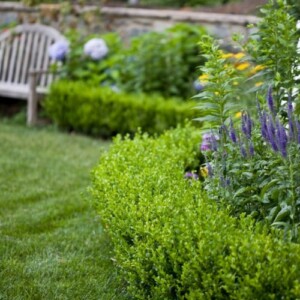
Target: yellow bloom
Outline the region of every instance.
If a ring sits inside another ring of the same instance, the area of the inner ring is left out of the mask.
[[[221,56],[221,58],[226,59],[233,57],[235,55],[232,53],[223,53]]]
[[[207,177],[208,175],[208,169],[206,165],[205,167],[201,167],[200,169],[200,173],[202,177]]]
[[[250,75],[253,75],[262,70],[265,69],[265,66],[261,65],[259,65],[255,66],[250,72]]]
[[[234,86],[238,86],[236,85],[240,84],[236,81],[234,81],[233,84]]]
[[[242,114],[242,112],[237,112],[235,115],[236,118],[241,118]]]
[[[237,52],[234,56],[234,58],[239,60],[240,59],[244,57],[246,55],[244,53],[240,52],[238,54]]]
[[[263,82],[257,82],[256,84],[255,82],[255,87],[259,87],[259,86],[263,85]]]
[[[245,69],[249,68],[250,64],[246,62],[239,64],[236,66],[236,69],[240,71],[244,71]]]
[[[204,83],[207,82],[209,77],[208,74],[203,74],[200,76],[199,77],[200,82]]]
[[[255,72],[261,71],[261,70],[265,69],[265,66],[261,65],[256,65],[253,70]]]

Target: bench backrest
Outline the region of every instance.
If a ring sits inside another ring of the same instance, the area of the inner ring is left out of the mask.
[[[47,70],[51,62],[48,52],[49,46],[56,41],[59,40],[66,39],[58,31],[51,27],[39,24],[23,24],[1,33],[0,38],[0,82],[12,84],[27,85],[29,77],[27,72],[30,70]],[[39,79],[38,86],[45,87],[51,83],[53,79],[53,74],[43,74]]]

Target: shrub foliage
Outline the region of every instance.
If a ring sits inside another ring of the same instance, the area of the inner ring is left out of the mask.
[[[97,87],[88,85],[84,82],[72,82],[63,81],[55,83],[51,88],[51,91],[44,103],[44,106],[47,113],[54,121],[59,126],[67,129],[94,135],[109,137],[119,133],[123,134],[136,132],[139,127],[143,130],[151,134],[156,133],[160,133],[167,129],[183,123],[185,119],[191,119],[195,117],[196,112],[192,109],[196,104],[193,102],[183,102],[174,98],[166,99],[159,96],[148,96],[144,94],[129,94],[122,92],[116,92],[108,87]]]
[[[187,166],[191,167],[197,162],[190,159],[196,156],[198,133],[193,129],[188,127],[166,133],[157,139],[142,135],[137,135],[134,140],[117,138],[109,152],[102,156],[99,164],[93,172],[93,184],[91,189],[98,212],[114,246],[115,261],[128,283],[130,292],[138,299],[295,299],[300,297],[299,245],[283,242],[275,231],[270,234],[260,225],[255,225],[251,219],[242,215],[239,219],[232,217],[227,210],[219,210],[215,202],[209,200],[201,190],[200,181],[192,179],[188,180],[183,178],[183,171]]]

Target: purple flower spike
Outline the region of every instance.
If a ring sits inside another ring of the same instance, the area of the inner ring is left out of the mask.
[[[206,151],[213,150],[211,148],[211,144],[206,142],[202,142],[201,147],[200,145],[200,150],[202,151]]]
[[[253,122],[251,119],[249,114],[247,113],[243,113],[242,116],[242,123],[241,128],[242,126],[242,132],[244,133],[247,138],[251,138],[251,137]]]
[[[240,147],[240,149],[242,157],[246,158],[247,156],[246,150],[244,146],[241,144]]]
[[[196,174],[191,172],[186,172],[184,176],[185,179],[191,179],[198,180],[199,178],[200,177]]]
[[[272,86],[270,86],[268,90],[267,100],[268,106],[270,110],[270,112],[274,115],[275,112],[274,107],[274,103],[272,93]]]
[[[297,134],[297,143],[300,144],[300,122],[298,121],[296,122]]]
[[[288,118],[289,132],[289,138],[290,140],[294,140],[295,136],[295,127],[293,119],[293,106],[290,98],[289,96],[287,107]]]
[[[269,117],[267,121],[267,140],[271,145],[274,151],[278,151],[278,147],[276,142],[275,127],[272,119],[269,115]]]
[[[283,125],[280,124],[279,120],[276,120],[276,137],[277,143],[279,150],[284,158],[285,157],[287,156],[287,144],[288,140],[287,136],[286,131]]]
[[[236,134],[233,123],[232,119],[230,117],[230,129],[229,134],[231,139],[233,143],[237,143],[237,139]]]
[[[217,140],[220,138],[212,132],[209,133],[207,133],[203,134],[202,139],[202,143],[200,147],[201,151],[210,151],[208,150],[216,151],[217,149]]]

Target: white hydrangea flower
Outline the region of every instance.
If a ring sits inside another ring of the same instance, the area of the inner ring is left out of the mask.
[[[99,60],[103,58],[108,54],[109,50],[104,40],[99,38],[94,38],[90,40],[84,45],[84,53],[89,56],[94,60]]]
[[[69,45],[67,41],[65,40],[59,40],[50,46],[48,51],[49,51],[49,57],[55,61],[62,61],[66,56],[69,51]]]

